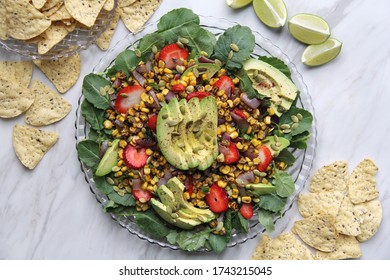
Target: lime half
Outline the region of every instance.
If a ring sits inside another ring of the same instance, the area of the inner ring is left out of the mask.
[[[283,0],[253,0],[253,6],[256,14],[261,21],[266,25],[272,28],[278,28],[284,26],[286,22],[287,18],[287,11],[286,6]]]
[[[254,0],[226,0],[226,4],[230,7],[234,9],[238,9],[246,6],[250,4]]]
[[[308,14],[301,13],[294,16],[289,20],[288,24],[288,28],[292,36],[299,41],[308,44],[319,44],[325,42],[330,36],[330,28],[327,22],[322,18],[316,15]]]
[[[340,52],[342,47],[342,43],[336,39],[331,38],[320,44],[314,45],[309,45],[304,51],[301,58],[302,63],[308,66],[318,66],[329,62],[338,56]]]

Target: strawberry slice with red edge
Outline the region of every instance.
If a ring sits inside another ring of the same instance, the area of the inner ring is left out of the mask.
[[[123,153],[123,158],[126,165],[132,168],[137,169],[141,168],[146,165],[147,159],[148,159],[148,155],[146,153],[146,148],[142,148],[138,149],[130,144],[129,144],[124,148]]]
[[[180,92],[185,90],[186,88],[183,84],[179,83],[174,85],[173,85],[171,89],[171,91],[176,92]]]
[[[240,208],[240,212],[243,217],[247,219],[249,219],[253,216],[254,212],[253,211],[253,207],[251,203],[242,203],[241,207]]]
[[[152,114],[149,118],[147,124],[148,128],[155,132],[156,132],[157,122],[157,116],[158,118],[157,114]]]
[[[209,192],[205,197],[205,199],[210,208],[210,210],[214,212],[215,213],[220,213],[224,212],[228,210],[228,203],[229,201],[227,193],[225,189],[221,188],[215,183],[213,183],[210,188]]]
[[[146,91],[145,90],[144,88],[138,85],[132,85],[121,89],[118,93],[117,96],[115,103],[115,110],[116,110],[121,113],[126,114],[127,114],[128,110],[136,104],[139,104],[141,101],[141,94]]]
[[[261,162],[257,167],[257,168],[260,172],[264,172],[273,159],[272,154],[270,150],[267,146],[263,145],[260,148],[259,152],[258,157],[261,161]]]
[[[224,163],[229,164],[230,164],[234,163],[238,161],[240,157],[240,154],[238,149],[235,143],[231,142],[230,142],[228,147],[221,145],[219,146],[219,150],[224,156]]]
[[[173,69],[178,65],[184,65],[183,61],[186,61],[188,58],[188,50],[184,48],[181,48],[177,43],[173,43],[166,46],[162,48],[158,57],[158,59],[164,61],[165,63],[165,67],[169,69]]]
[[[152,198],[152,194],[150,191],[142,189],[141,184],[133,184],[132,189],[132,194],[135,199],[143,203],[147,202]]]
[[[211,95],[209,92],[205,92],[197,91],[196,92],[192,92],[187,95],[186,100],[188,101],[193,98],[199,98],[199,100],[203,100],[202,99]]]
[[[229,76],[222,76],[214,83],[213,87],[214,91],[217,87],[218,91],[223,90],[224,90],[225,94],[229,97],[231,92],[234,90],[235,86],[232,80]]]

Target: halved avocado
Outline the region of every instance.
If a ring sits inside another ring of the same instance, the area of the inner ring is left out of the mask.
[[[118,153],[119,139],[115,139],[112,143],[110,147],[108,148],[107,149],[99,163],[99,164],[95,173],[96,176],[104,176],[111,172],[113,167],[117,165],[118,159]]]

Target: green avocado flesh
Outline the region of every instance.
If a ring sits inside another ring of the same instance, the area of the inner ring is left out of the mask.
[[[167,105],[163,106],[158,115],[157,122],[157,138],[158,144],[162,153],[168,162],[175,167],[181,170],[195,169],[204,170],[211,166],[218,155],[217,134],[218,114],[218,110],[215,98],[211,95],[200,100],[197,98],[191,98],[188,102],[184,99],[179,100],[174,97]]]
[[[111,172],[112,168],[117,165],[118,159],[118,153],[119,139],[116,139],[112,142],[111,146],[107,149],[99,163],[99,164],[95,173],[96,176],[104,176]]]
[[[210,63],[198,63],[188,68],[182,75],[182,77],[183,77],[187,76],[189,72],[191,72],[195,73],[196,76],[200,76],[204,74],[206,74],[208,79],[210,79],[220,70],[220,66]]]
[[[290,108],[298,93],[298,89],[290,79],[278,69],[263,61],[251,58],[243,63],[243,67],[246,71],[252,82],[253,87],[261,94],[270,98],[271,106],[274,110],[276,115],[279,116]]]
[[[159,187],[157,191],[160,201],[154,198],[151,199],[151,204],[154,210],[159,214],[162,219],[171,224],[183,229],[191,229],[196,226],[210,221],[216,218],[215,214],[208,209],[202,209],[194,207],[184,199],[184,193],[185,187],[176,177],[172,177],[166,184]]]
[[[278,140],[277,149],[275,149],[274,145],[276,145],[275,137],[273,136],[269,136],[264,140],[263,144],[268,147],[272,155],[272,157],[275,157],[279,155],[280,151],[281,151],[286,148],[290,145],[290,141],[288,139],[281,137],[278,138]]]

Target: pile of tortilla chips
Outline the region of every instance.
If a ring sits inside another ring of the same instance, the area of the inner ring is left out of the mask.
[[[309,193],[301,194],[298,199],[298,207],[303,219],[295,222],[292,232],[283,234],[271,240],[268,235],[264,235],[260,243],[257,247],[252,257],[254,259],[347,259],[358,258],[362,255],[359,242],[367,241],[377,232],[382,220],[382,206],[378,199],[379,195],[375,178],[378,168],[372,160],[364,159],[353,169],[352,173],[348,175],[348,163],[344,161],[337,161],[321,168],[314,174],[309,187]]]
[[[75,30],[92,30],[98,34],[95,24],[101,29],[107,29],[104,33],[100,35],[96,43],[103,50],[107,49],[117,25],[119,18],[121,18],[128,29],[132,32],[136,32],[147,22],[159,5],[161,0],[49,0],[2,0],[0,4],[0,40],[7,40],[11,38],[28,43],[37,44],[37,52],[41,55],[48,54],[52,48],[62,41],[67,35]],[[105,17],[113,14],[113,17],[109,22]]]

